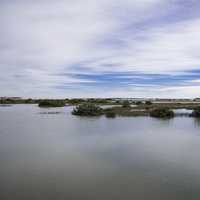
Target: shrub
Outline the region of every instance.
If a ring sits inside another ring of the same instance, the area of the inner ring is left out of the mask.
[[[142,101],[138,101],[137,100],[136,105],[142,105],[144,103]]]
[[[72,104],[77,104],[84,103],[86,101],[83,99],[69,99],[68,98],[67,103]]]
[[[2,99],[0,100],[0,104],[13,104],[17,103],[15,100],[7,98],[8,99]]]
[[[115,118],[116,117],[116,113],[111,111],[110,111],[106,113],[106,117],[109,118]]]
[[[106,104],[110,102],[106,99],[97,99],[91,98],[87,100],[88,103],[101,104]]]
[[[61,100],[42,100],[40,101],[38,106],[41,107],[64,107],[65,105],[65,101]]]
[[[150,112],[150,116],[152,117],[161,118],[170,118],[174,117],[174,112],[171,110],[167,108],[157,108],[155,109]]]
[[[145,104],[148,105],[152,105],[152,102],[150,101],[146,101]]]
[[[29,99],[25,99],[24,102],[26,104],[30,104],[35,102],[30,98]]]
[[[196,117],[200,118],[200,107],[198,107],[194,109],[192,113],[193,118],[194,117]]]
[[[124,100],[126,101],[123,101],[122,106],[124,108],[129,108],[130,106],[130,102],[128,100]]]
[[[73,115],[86,116],[98,116],[103,114],[103,109],[100,107],[94,104],[90,103],[84,103],[82,104],[77,106],[73,109],[72,113]]]

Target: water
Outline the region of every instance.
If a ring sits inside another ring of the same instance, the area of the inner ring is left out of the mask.
[[[108,119],[103,117],[89,118],[71,116],[71,107],[46,109],[39,108],[35,105],[15,105],[11,107],[0,107],[0,200],[21,200],[25,199],[32,200],[102,200],[141,200],[145,199],[152,200],[191,200],[200,198],[200,121],[191,118],[183,117],[178,117],[171,120],[160,120],[147,117],[120,117],[113,119]]]
[[[173,110],[176,116],[190,116],[192,114],[193,110],[187,109],[176,109],[174,110]]]

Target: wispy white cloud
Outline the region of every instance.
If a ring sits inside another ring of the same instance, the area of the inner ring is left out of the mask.
[[[195,83],[200,83],[200,79],[195,79],[188,82]]]
[[[120,72],[129,73],[132,78],[138,78],[132,74],[134,73],[173,75],[187,74],[194,70],[200,69],[200,61],[199,57],[200,47],[200,16],[197,11],[200,6],[198,1],[191,1],[189,7],[187,2],[178,0],[173,2],[168,0],[121,0],[117,1],[111,0],[62,0],[58,1],[48,0],[16,0],[14,1],[9,0],[0,2],[0,68],[1,72],[0,77],[0,95],[45,96],[55,96],[59,97],[76,96],[99,96],[105,86],[100,84],[96,85],[97,80],[82,79],[77,76],[71,76],[71,73],[78,74],[102,74],[106,72],[118,73]],[[110,96],[151,96],[155,95],[168,96],[168,88],[163,86],[155,87],[152,81],[147,90],[146,86],[143,87],[138,83],[127,84],[127,88],[111,85],[107,85],[107,88],[113,87],[103,94]],[[193,86],[187,85],[183,89],[174,84],[173,91],[175,96],[186,96],[191,97],[200,95],[198,88],[193,80]],[[74,86],[76,90],[69,89],[66,85]],[[144,76],[143,79],[152,79],[152,77]],[[186,17],[183,11],[189,11]],[[66,74],[64,77],[57,74]],[[83,85],[87,82],[87,86]],[[151,90],[148,89],[152,85]]]

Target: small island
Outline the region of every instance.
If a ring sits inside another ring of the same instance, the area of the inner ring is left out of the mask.
[[[160,118],[173,118],[175,116],[174,111],[169,109],[170,108],[157,108],[155,109],[154,109],[150,111],[150,115],[151,117]]]
[[[107,104],[106,108],[100,107],[103,105],[93,102],[81,103],[79,104],[73,109],[72,114],[74,115],[85,116],[89,117],[90,116],[99,116],[103,115],[108,118],[115,118],[116,116],[137,117],[144,116],[156,118],[169,119],[179,115],[174,111],[180,109],[184,109],[191,110],[191,114],[184,114],[180,116],[196,117],[200,117],[200,106],[190,103],[157,103],[147,100],[143,102],[140,101],[136,102],[131,102],[127,100],[123,100],[125,101],[118,102],[114,105],[110,105],[110,106]]]
[[[40,107],[47,107],[45,108],[52,107],[64,107],[65,105],[65,101],[61,100],[41,100],[38,105]]]
[[[84,103],[77,106],[73,109],[72,113],[73,115],[84,116],[99,116],[104,115],[108,118],[114,118],[117,116],[149,116],[157,118],[170,118],[174,117],[174,112],[168,108],[150,108],[152,109],[146,108],[145,110],[143,109],[135,109],[127,102],[126,102],[119,107],[112,107],[104,109],[99,106],[92,103]]]
[[[75,107],[72,112],[73,115],[86,116],[99,116],[103,114],[103,109],[101,107],[91,103],[84,103],[82,104],[81,104]]]

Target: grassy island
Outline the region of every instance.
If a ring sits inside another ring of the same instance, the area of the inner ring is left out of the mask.
[[[171,111],[169,108],[158,108],[154,109],[150,111],[150,115],[151,117],[160,118],[170,118],[174,117],[174,113],[172,109]]]
[[[124,108],[130,108],[131,106],[130,102],[128,100],[124,100],[126,101],[123,101],[122,106]]]
[[[115,113],[116,116],[124,116],[128,117],[141,116],[148,116],[149,114],[148,110],[144,109],[138,109],[137,107],[133,107],[129,106],[131,107],[117,106],[113,106],[115,107],[112,107],[104,109],[104,113],[107,115],[108,114],[109,116],[109,113]]]
[[[99,116],[103,114],[103,109],[99,106],[96,105],[92,103],[85,103],[81,104],[75,107],[72,112],[73,115],[86,116]]]
[[[115,118],[116,117],[116,113],[112,111],[108,112],[105,113],[105,114],[107,118]]]
[[[126,102],[124,107],[124,104],[121,105],[123,106],[116,106],[103,109],[99,106],[95,104],[91,103],[84,103],[77,106],[73,109],[72,113],[73,115],[86,116],[97,116],[104,115],[108,118],[114,118],[117,116],[133,116],[149,116],[159,118],[169,118],[174,117],[174,112],[168,108],[158,108],[148,107],[146,106],[141,108],[137,107],[132,107]]]
[[[41,100],[38,105],[40,107],[64,107],[65,105],[65,101],[59,100]]]
[[[148,116],[148,111],[144,110],[136,110],[134,109],[130,106],[117,106],[104,109],[103,109],[99,106],[95,104],[91,103],[84,103],[75,107],[72,112],[73,115],[86,116],[97,116],[104,115],[108,118],[114,118],[117,116]]]

